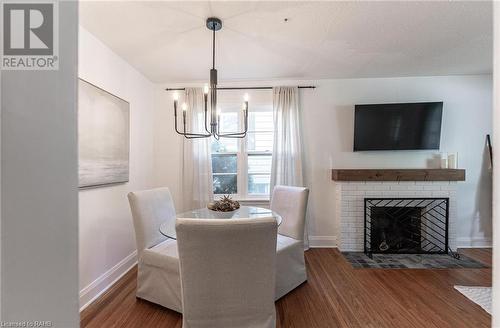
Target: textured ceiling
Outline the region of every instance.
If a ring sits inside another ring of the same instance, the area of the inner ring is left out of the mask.
[[[223,20],[223,29],[217,33],[217,65],[220,80],[310,79],[469,74],[492,72],[492,2],[340,2],[224,2],[110,1],[81,1],[80,6],[80,21],[83,26],[151,80],[160,83],[207,80],[211,61],[211,33],[205,26],[206,17],[215,16]]]

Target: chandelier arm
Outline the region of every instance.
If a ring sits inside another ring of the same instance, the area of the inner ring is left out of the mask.
[[[204,138],[209,137],[212,135],[210,134],[206,134],[190,133],[181,133],[181,135],[188,136]]]
[[[177,113],[177,101],[174,101],[174,123],[175,131],[179,134],[183,135],[183,133],[178,130]]]
[[[244,112],[245,114],[244,124],[245,128],[244,131],[241,132],[229,133],[220,134],[218,130],[218,133],[217,133],[219,137],[225,137],[232,138],[230,137],[237,138],[244,138],[246,135],[248,131],[248,108],[247,106]],[[249,104],[245,105],[248,106],[248,105]]]
[[[179,132],[177,129],[177,118],[175,121],[176,131],[179,135],[180,134],[189,139],[194,138],[204,138],[212,136],[210,135],[212,134],[208,134],[194,133],[186,132],[186,114],[187,113],[183,112],[183,132]]]
[[[240,135],[236,134],[232,135],[226,134],[218,135],[219,138],[244,138],[246,137],[246,133],[242,133],[244,134],[238,134]]]
[[[208,128],[207,121],[207,111],[208,95],[206,94],[204,94],[204,125],[205,131],[211,135],[211,133]]]
[[[186,136],[190,136],[202,138],[210,137],[212,135],[209,133],[205,134],[201,134],[185,132],[185,123],[184,126],[184,132],[182,132],[178,130],[177,115],[175,115],[174,118],[174,125],[176,133],[177,133],[186,137]]]
[[[212,135],[209,133],[205,134],[201,133],[196,133],[186,132],[185,129],[185,123],[184,126],[184,132],[178,132],[178,133],[185,136],[202,137],[209,137]]]
[[[241,131],[243,132],[239,132],[223,133],[222,134],[218,133],[219,136],[235,136],[242,135],[248,133],[245,131]]]
[[[202,135],[190,134],[186,134],[183,136],[187,139],[199,139],[203,138],[203,139],[212,136],[210,135]]]
[[[210,134],[193,133],[186,132],[182,133],[184,132],[176,132],[179,134],[184,136],[188,136],[204,138],[209,137],[212,135]]]
[[[195,133],[185,132],[178,132],[178,134],[189,137],[198,138],[196,137],[203,138],[209,137],[212,135],[210,134]]]
[[[217,135],[221,137],[231,136],[246,135],[247,133],[247,129],[243,130],[245,131],[238,132],[222,133],[221,135],[220,131],[217,131]]]
[[[177,122],[175,122],[175,130],[178,134],[183,135],[185,134],[183,133],[180,131],[179,131],[177,126]]]
[[[228,137],[241,138],[246,136],[248,130],[246,128],[244,131],[240,132],[228,133],[224,133],[222,134],[218,133],[218,136],[221,137]]]

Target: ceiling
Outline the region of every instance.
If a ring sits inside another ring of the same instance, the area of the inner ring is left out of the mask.
[[[80,22],[83,26],[151,80],[158,83],[207,81],[211,64],[211,32],[205,26],[206,18],[212,16],[222,18],[223,28],[217,34],[217,66],[220,80],[258,80],[379,77],[471,74],[490,73],[492,69],[492,2],[326,2],[298,1],[292,2],[240,2],[206,1],[202,2],[140,1],[81,1],[80,6]]]

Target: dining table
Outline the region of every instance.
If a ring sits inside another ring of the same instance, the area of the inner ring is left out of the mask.
[[[255,219],[271,217],[276,219],[278,226],[282,223],[282,218],[279,214],[269,209],[252,206],[240,206],[240,208],[229,212],[223,212],[211,210],[207,208],[203,208],[184,212],[177,214],[175,218],[208,219],[224,219],[228,220],[249,219]],[[169,238],[176,239],[175,220],[168,220],[160,225],[159,229],[160,233]]]

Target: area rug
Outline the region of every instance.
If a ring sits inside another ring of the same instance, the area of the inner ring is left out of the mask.
[[[492,297],[492,287],[458,286],[454,286],[455,289],[468,298],[468,299],[482,307],[485,311],[491,314]]]
[[[460,255],[460,259],[456,259],[449,255],[445,254],[374,254],[372,259],[362,252],[342,252],[342,254],[351,265],[355,268],[373,268],[396,269],[439,269],[462,268],[486,268],[489,267],[464,255]]]

